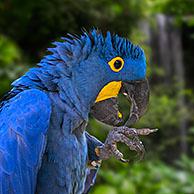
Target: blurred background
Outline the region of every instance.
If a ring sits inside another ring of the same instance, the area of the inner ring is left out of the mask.
[[[51,46],[51,42],[60,38],[68,33],[73,33],[80,34],[83,28],[88,30],[93,27],[97,27],[103,31],[109,30],[122,36],[128,37],[133,43],[138,44],[145,49],[147,59],[148,69],[147,74],[150,81],[151,89],[151,95],[149,109],[145,116],[136,125],[137,128],[144,127],[159,128],[158,132],[142,139],[146,148],[146,156],[144,160],[140,162],[128,164],[123,164],[113,159],[104,162],[98,176],[96,186],[91,190],[91,194],[194,194],[194,90],[194,0],[122,0],[118,1],[108,0],[33,0],[0,0],[0,97],[10,89],[10,83],[21,75],[31,67],[35,65],[45,54],[46,48]],[[88,126],[88,130],[102,141],[104,141],[108,132],[111,127],[104,125],[91,118]],[[127,101],[121,97],[120,102],[120,108],[126,118],[130,108],[126,105]],[[119,145],[120,149],[125,153],[127,157],[134,155],[123,145]]]

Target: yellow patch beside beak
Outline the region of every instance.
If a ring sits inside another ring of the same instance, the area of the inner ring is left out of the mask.
[[[121,88],[121,81],[115,81],[111,82],[104,86],[97,97],[95,102],[97,102],[105,100],[113,97],[117,97],[119,92]]]

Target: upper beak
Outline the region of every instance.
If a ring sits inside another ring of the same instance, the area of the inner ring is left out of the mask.
[[[148,106],[149,98],[149,84],[147,79],[143,80],[141,80],[129,82],[126,82],[122,83],[121,93],[122,92],[127,97],[130,102],[131,100],[131,105],[130,114],[128,119],[125,124],[125,125],[129,127],[138,121],[141,116],[146,112]]]

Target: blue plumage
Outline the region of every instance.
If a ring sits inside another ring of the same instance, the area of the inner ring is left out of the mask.
[[[41,164],[41,159],[45,149],[46,141],[46,134],[49,124],[51,109],[50,101],[46,94],[40,91],[35,89],[30,89],[32,90],[27,90],[21,93],[9,100],[6,105],[2,109],[0,113],[0,181],[0,193],[3,194],[9,193],[26,194],[34,194],[35,190],[37,173],[39,168]]]
[[[137,80],[145,78],[146,64],[144,54],[140,47],[134,45],[126,39],[120,37],[116,35],[112,35],[108,32],[106,37],[96,30],[93,30],[89,33],[85,33],[80,37],[71,36],[68,38],[63,38],[65,42],[54,42],[55,47],[48,49],[51,53],[43,58],[36,68],[30,69],[27,73],[12,84],[13,88],[3,100],[0,106],[0,193],[5,194],[34,194],[36,189],[38,194],[81,194],[84,189],[84,183],[86,179],[86,174],[88,155],[88,151],[94,150],[90,146],[96,145],[94,140],[87,144],[88,138],[85,134],[85,129],[87,122],[90,109],[101,89],[108,83],[112,81],[126,81]],[[125,60],[125,65],[120,72],[113,72],[108,65],[108,61],[117,56],[121,56]]]

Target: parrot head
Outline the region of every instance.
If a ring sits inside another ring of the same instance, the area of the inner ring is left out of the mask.
[[[79,41],[78,45],[82,43],[82,47],[80,51],[77,51],[76,46],[70,55],[78,55],[73,52],[81,52],[80,57],[72,57],[76,59],[72,78],[74,86],[82,102],[81,103],[88,107],[96,118],[108,124],[117,125],[122,119],[122,114],[118,111],[117,98],[118,94],[121,93],[125,94],[128,99],[132,102],[130,115],[126,125],[131,125],[134,123],[144,114],[147,107],[149,95],[149,90],[148,83],[146,79],[146,59],[143,50],[138,46],[134,45],[128,40],[117,35],[112,35],[108,31],[105,37],[99,31],[93,30],[88,33],[84,33],[77,41]],[[77,40],[74,36],[73,40]],[[76,45],[76,41],[75,41],[74,45]]]

